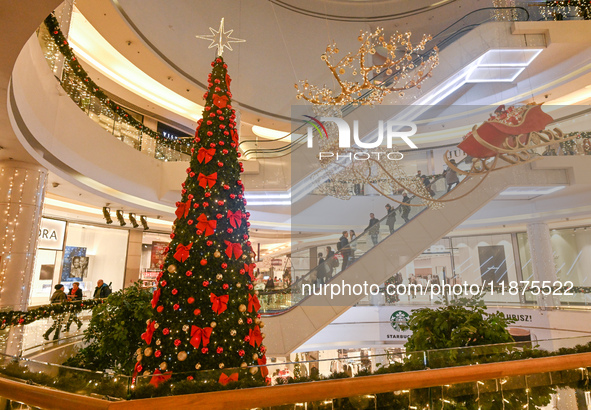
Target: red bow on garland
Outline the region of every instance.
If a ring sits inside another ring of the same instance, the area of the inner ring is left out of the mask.
[[[255,310],[256,313],[260,308],[261,306],[259,301],[257,295],[249,294],[248,308],[248,312],[251,312],[253,307]]]
[[[247,272],[251,279],[251,281],[254,281],[254,269],[256,266],[255,262],[250,264],[244,264],[244,268],[246,272]]]
[[[188,214],[191,207],[191,200],[187,200],[185,203],[181,202],[177,208],[176,212],[175,210],[175,215],[176,215],[178,219],[184,217],[186,218]]]
[[[235,212],[233,212],[229,210],[227,216],[229,220],[232,227],[235,228],[240,227],[242,222],[243,215],[240,209]]]
[[[191,326],[191,335],[190,344],[195,348],[199,348],[201,341],[204,347],[208,345],[213,328],[209,327],[200,328],[196,326]]]
[[[228,91],[230,90],[230,86],[231,80],[230,76],[226,73],[225,78],[228,90]]]
[[[150,321],[147,326],[146,332],[141,335],[141,339],[145,341],[148,345],[151,344],[152,337],[155,330],[154,323],[154,321]]]
[[[233,253],[236,259],[237,259],[243,254],[242,245],[239,243],[233,243],[229,241],[226,240],[224,241],[227,246],[227,248],[225,252],[228,257],[231,258]]]
[[[217,94],[213,94],[213,104],[219,108],[225,108],[227,105],[229,101],[228,97],[224,95],[222,96],[218,96]]]
[[[231,382],[236,382],[238,379],[238,373],[234,373],[229,376],[228,377],[225,373],[221,373],[219,380],[219,383],[224,386]]]
[[[161,294],[161,290],[159,287],[158,289],[154,291],[153,296],[152,303],[151,301],[152,308],[155,308],[158,303]]]
[[[254,329],[250,329],[249,331],[250,341],[250,345],[254,347],[256,345],[255,344],[260,346],[262,343],[262,335],[259,326],[255,326]]]
[[[217,180],[217,172],[216,172],[206,176],[202,173],[199,173],[198,177],[199,185],[200,186],[204,188],[208,187],[210,188],[214,186]]]
[[[184,262],[189,256],[189,252],[191,248],[193,243],[191,243],[187,245],[178,244],[174,256],[174,258],[180,262]]]
[[[232,140],[237,143],[239,139],[238,133],[236,129],[232,129],[231,134]]]
[[[215,155],[216,149],[214,148],[207,149],[202,147],[203,148],[199,148],[197,158],[200,164],[204,161],[205,165],[206,164],[213,159],[213,155]]]
[[[205,236],[209,236],[213,234],[214,233],[217,226],[217,220],[208,220],[206,215],[203,212],[197,219],[198,223],[196,224],[196,228],[204,232]]]
[[[265,366],[263,366],[261,365],[266,365],[267,361],[266,356],[264,355],[261,357],[263,358],[257,359],[258,366],[259,365],[263,367],[261,367],[261,374],[263,378],[266,378],[269,373],[268,368]]]
[[[172,371],[167,372],[163,374],[159,371],[161,370],[156,369],[151,379],[150,384],[154,385],[156,388],[161,383],[171,378],[172,372]]]
[[[212,303],[212,310],[218,314],[218,315],[225,311],[227,308],[227,304],[229,300],[229,295],[223,295],[219,296],[219,297],[212,293],[210,295],[210,300]]]

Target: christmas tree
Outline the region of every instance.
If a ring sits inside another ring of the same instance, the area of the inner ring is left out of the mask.
[[[182,378],[192,379],[196,371],[209,369],[242,368],[266,363],[261,320],[258,312],[260,305],[253,284],[254,255],[249,238],[249,213],[245,211],[244,187],[239,175],[243,170],[238,149],[238,136],[235,112],[231,105],[230,79],[226,65],[220,56],[211,63],[213,68],[208,80],[209,88],[204,97],[206,101],[202,119],[198,123],[190,165],[186,171],[188,175],[182,186],[182,198],[177,204],[176,217],[167,253],[152,301],[153,314],[142,337],[146,345],[137,351],[138,361],[135,368],[135,374],[152,375],[151,383],[156,386],[164,380]],[[219,382],[224,384],[242,377],[261,377],[257,367],[248,370],[219,373]]]

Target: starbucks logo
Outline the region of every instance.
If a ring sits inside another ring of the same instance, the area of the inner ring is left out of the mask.
[[[395,331],[402,331],[400,327],[400,326],[405,325],[406,325],[409,318],[409,314],[407,312],[400,310],[398,310],[393,313],[390,318],[390,322],[392,327]]]

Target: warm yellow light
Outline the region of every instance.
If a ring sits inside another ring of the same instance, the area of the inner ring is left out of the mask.
[[[290,133],[269,128],[263,127],[256,125],[252,126],[252,132],[256,135],[263,138],[272,139],[282,139],[279,141],[286,142],[291,142],[291,137]]]

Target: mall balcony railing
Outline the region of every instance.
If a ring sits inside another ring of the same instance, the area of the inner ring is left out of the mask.
[[[350,355],[345,351],[331,359],[273,363],[242,369],[205,370],[183,374],[173,373],[176,383],[164,382],[157,391],[150,384],[153,376],[132,376],[90,371],[0,354],[0,396],[14,402],[42,408],[134,409],[188,408],[193,407],[217,409],[240,408],[301,409],[309,408],[344,409],[443,409],[476,408],[497,403],[499,408],[511,409],[538,408],[560,398],[566,401],[573,392],[585,395],[590,390],[589,371],[591,364],[591,336],[510,343],[413,352],[389,351],[385,354]],[[239,383],[246,373],[264,373],[268,378],[266,387],[249,388]],[[222,375],[238,374],[238,382],[221,384]]]
[[[330,268],[326,262],[302,274],[296,270],[291,271],[292,282],[283,289],[260,292],[261,312],[268,317],[285,313],[300,304],[303,300],[314,296],[309,294],[303,295],[304,285],[319,286],[338,279],[343,270],[343,257],[341,251],[335,251],[335,256],[340,259],[338,268]],[[591,155],[591,132],[580,132],[578,138],[543,148],[537,148],[531,153],[541,157],[548,156]],[[378,244],[404,226],[427,209],[426,205],[409,207],[407,218],[408,222],[402,218],[405,205],[401,204],[395,208],[396,221],[391,234],[386,224],[387,214],[379,221],[380,230],[377,239]],[[347,267],[351,266],[360,258],[370,253],[374,245],[371,237],[370,230],[366,230],[358,234],[356,238],[348,243],[351,254]],[[439,199],[445,196],[448,192],[444,177],[434,177],[429,186],[433,192],[432,198]],[[301,256],[308,259],[310,254],[309,248],[291,253],[291,258]],[[524,304],[536,304],[536,296],[526,291]],[[467,157],[457,166],[461,169],[468,170],[471,163],[471,157]],[[587,288],[579,288],[574,291],[581,297],[584,304],[587,299]],[[416,204],[421,202],[420,198],[412,197],[411,204]],[[466,176],[458,174],[459,184],[463,182]],[[349,227],[343,226],[343,230],[349,231]],[[453,206],[451,203],[445,206]]]

